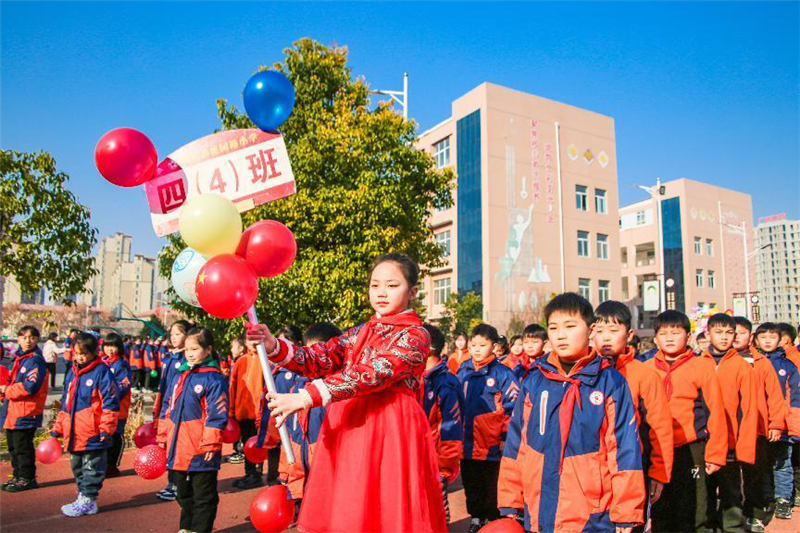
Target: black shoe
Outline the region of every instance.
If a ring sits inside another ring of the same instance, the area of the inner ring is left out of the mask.
[[[468,531],[468,533],[478,533],[482,526],[480,522],[473,522],[475,521],[471,522],[470,527]]]
[[[34,479],[17,478],[13,484],[9,484],[5,489],[7,492],[20,492],[28,490],[35,489],[39,488],[38,482]]]
[[[3,490],[7,490],[7,487],[15,483],[19,478],[14,477],[10,478],[7,482],[0,485],[0,489]]]
[[[787,499],[783,498],[779,498],[775,503],[775,517],[779,519],[791,519],[792,515],[792,503]]]
[[[247,476],[244,478],[240,479],[237,488],[244,490],[260,487],[264,486],[264,482],[261,476],[251,475],[253,476]]]

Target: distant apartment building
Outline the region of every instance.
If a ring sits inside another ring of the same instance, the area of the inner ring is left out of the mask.
[[[758,308],[761,309],[761,321],[788,322],[796,326],[800,320],[800,220],[789,220],[783,214],[759,218],[755,231],[756,275],[758,290]]]

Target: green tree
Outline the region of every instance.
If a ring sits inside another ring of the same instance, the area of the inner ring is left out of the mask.
[[[167,329],[161,320],[157,315],[153,314],[148,321],[150,325],[166,334]],[[141,329],[139,335],[143,337],[149,337],[154,338],[159,336],[153,329],[144,323]]]
[[[452,341],[455,333],[466,333],[468,336],[471,329],[482,321],[483,312],[482,297],[471,291],[462,296],[457,293],[452,293],[445,303],[445,309],[439,321],[439,327],[444,334],[448,342]]]
[[[296,98],[293,113],[280,129],[286,143],[297,185],[296,195],[251,210],[242,217],[245,227],[262,218],[282,221],[294,232],[299,249],[294,267],[277,278],[261,280],[257,308],[261,320],[273,328],[290,323],[303,327],[319,321],[331,321],[342,327],[355,325],[370,315],[367,293],[367,278],[372,261],[382,253],[402,251],[430,269],[442,265],[442,250],[435,242],[427,218],[430,210],[451,205],[453,176],[451,171],[436,171],[432,156],[414,148],[416,123],[405,120],[386,103],[371,105],[367,81],[354,78],[347,64],[347,48],[334,46],[328,47],[309,39],[301,39],[285,50],[284,62],[269,67],[285,74],[294,83]],[[241,321],[216,321],[205,316],[202,311],[179,302],[174,306],[223,334],[224,340],[241,331]],[[223,130],[253,127],[247,116],[222,99],[216,103]],[[163,274],[168,276],[175,257],[185,245],[174,235],[160,256]]]
[[[55,299],[65,299],[71,295],[82,292],[86,283],[95,273],[92,251],[97,239],[97,231],[90,223],[89,209],[78,202],[74,194],[66,188],[67,174],[57,169],[55,159],[45,151],[26,153],[0,149],[0,320],[2,316],[2,299],[4,278],[10,276],[15,278],[23,293],[30,294],[43,288],[50,289]]]

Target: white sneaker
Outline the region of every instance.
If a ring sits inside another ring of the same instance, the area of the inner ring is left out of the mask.
[[[87,515],[92,515],[97,514],[98,509],[96,501],[80,493],[77,500],[71,504],[62,507],[62,513],[69,517],[77,517]]]

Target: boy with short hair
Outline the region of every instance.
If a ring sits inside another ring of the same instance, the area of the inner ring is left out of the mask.
[[[631,314],[629,308],[622,302],[608,300],[595,309],[594,336],[594,347],[599,354],[609,358],[615,368],[625,378],[631,393],[633,403],[639,423],[639,431],[643,452],[643,465],[650,504],[658,500],[665,484],[669,483],[672,471],[673,453],[673,441],[672,418],[661,379],[654,369],[635,359],[635,351],[630,342],[635,333],[631,326]]]
[[[727,463],[728,434],[721,389],[713,360],[696,356],[688,345],[691,334],[691,326],[688,316],[676,310],[667,310],[655,318],[655,339],[659,349],[654,358],[644,363],[657,371],[663,382],[672,415],[674,450],[672,477],[659,499],[652,507],[652,527],[654,532],[703,531],[707,517],[707,478]]]
[[[713,530],[720,529],[725,532],[740,532],[743,526],[742,509],[743,502],[741,464],[754,464],[755,458],[758,412],[752,368],[733,347],[736,325],[733,317],[721,312],[711,316],[707,322],[708,348],[699,356],[714,363],[721,389],[728,431],[728,453],[726,463],[719,471],[709,476],[707,480],[708,504],[707,527]]]
[[[446,362],[442,360],[441,353],[445,345],[445,338],[441,331],[433,325],[424,325],[431,338],[431,346],[423,378],[422,405],[430,423],[438,460],[440,478],[447,522],[450,523],[450,512],[447,494],[449,483],[459,473],[459,462],[463,455],[463,442],[464,434],[463,419],[464,399],[459,380],[449,372]]]
[[[779,441],[771,442],[769,446],[773,472],[775,505],[775,516],[780,519],[790,519],[792,514],[792,507],[793,471],[791,462],[793,437],[800,436],[800,373],[795,365],[787,358],[784,350],[780,346],[780,329],[775,323],[765,322],[758,326],[755,335],[757,348],[772,364],[784,393],[786,409],[786,428]]]
[[[497,487],[500,464],[508,423],[519,389],[519,382],[513,372],[497,360],[493,351],[499,340],[498,330],[487,324],[479,324],[471,331],[470,344],[471,359],[463,363],[459,368],[457,376],[463,387],[465,399],[464,404],[464,457],[461,462],[461,474],[466,496],[467,511],[471,516],[470,533],[476,533],[485,523],[499,518],[497,502]]]
[[[779,440],[785,427],[786,404],[780,382],[770,361],[764,355],[751,345],[752,331],[752,323],[745,317],[735,316],[735,337],[733,347],[752,367],[758,413],[755,464],[742,464],[743,487],[744,491],[743,513],[745,520],[745,530],[755,533],[763,533],[765,527],[771,520],[774,489],[774,483],[769,453],[770,443]]]
[[[547,341],[547,333],[545,329],[538,324],[529,324],[524,329],[522,335],[522,341],[523,351],[518,364],[514,369],[515,374],[521,383],[527,377],[532,367],[545,353],[545,349]]]
[[[6,430],[7,443],[12,465],[12,479],[0,487],[5,491],[18,492],[37,488],[34,437],[37,429],[42,426],[44,409],[48,390],[48,375],[47,364],[38,346],[40,335],[38,329],[33,326],[25,326],[18,331],[18,348],[15,353],[16,358],[12,367],[7,384],[0,385],[0,398],[3,402],[0,418],[0,427]]]
[[[540,361],[524,382],[515,405],[501,467],[498,500],[502,514],[524,516],[525,530],[547,532],[630,532],[633,526],[643,523],[645,492],[641,452],[635,411],[629,388],[622,376],[605,357],[601,357],[590,345],[590,334],[594,317],[591,303],[576,293],[564,293],[553,298],[545,308],[548,336],[552,351],[548,357]]]

